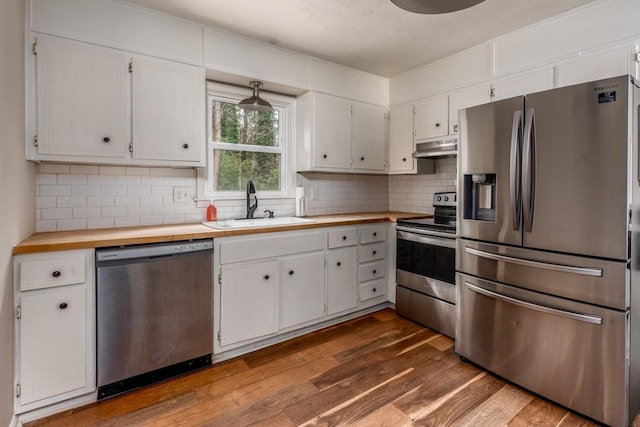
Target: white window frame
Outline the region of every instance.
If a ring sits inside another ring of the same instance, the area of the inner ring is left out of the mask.
[[[212,107],[211,97],[224,102],[236,103],[252,95],[253,90],[214,82],[207,82],[207,167],[198,169],[198,199],[233,200],[246,199],[246,191],[213,191],[213,154],[215,149],[224,149],[236,151],[275,153],[280,154],[280,179],[281,187],[280,191],[269,191],[256,189],[259,197],[268,199],[289,198],[295,197],[293,192],[295,187],[295,98],[284,95],[279,95],[261,91],[259,96],[271,103],[274,108],[279,110],[279,136],[278,147],[260,146],[245,144],[232,144],[213,142]]]

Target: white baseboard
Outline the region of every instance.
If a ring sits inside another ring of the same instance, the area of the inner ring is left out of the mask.
[[[34,421],[48,416],[96,402],[97,398],[97,392],[92,392],[92,393],[67,400],[36,409],[13,416],[18,419],[15,427],[21,427],[23,423]]]
[[[17,416],[14,414],[10,422],[8,427],[22,427],[20,426],[23,424],[19,423]]]

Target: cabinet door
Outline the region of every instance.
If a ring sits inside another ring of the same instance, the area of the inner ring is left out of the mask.
[[[128,64],[127,57],[118,51],[53,37],[39,36],[36,60],[37,100],[37,130],[38,140],[37,153],[43,155],[58,155],[69,156],[70,161],[82,161],[81,157],[122,158],[128,156],[127,122],[127,84]]]
[[[328,265],[327,274],[328,301],[327,306],[329,316],[330,315],[346,310],[355,308],[358,302],[357,259],[357,246],[338,249],[333,249],[328,251],[327,260]]]
[[[325,298],[324,285],[325,281],[324,252],[295,256],[291,256],[280,260],[280,328],[285,328],[321,318],[324,314]]]
[[[345,99],[319,94],[315,95],[314,151],[315,167],[320,168],[351,170],[351,103]]]
[[[413,105],[409,104],[391,109],[390,118],[389,159],[389,174],[415,172],[415,161],[412,156],[414,150],[413,127],[413,121],[414,117],[413,110]]]
[[[533,93],[553,88],[553,70],[549,68],[527,73],[524,73],[497,80],[493,82],[493,96],[492,100],[495,101]]]
[[[382,107],[357,103],[353,105],[353,120],[352,124],[353,132],[353,165],[354,169],[363,169],[375,171],[385,171],[386,137],[386,109]]]
[[[625,46],[599,53],[580,57],[579,59],[561,64],[555,67],[555,87],[561,87],[627,74],[635,75],[636,62],[631,61],[632,52],[635,53],[635,46],[630,47]]]
[[[459,110],[486,103],[491,101],[491,88],[489,83],[485,83],[473,86],[454,92],[449,95],[449,133],[454,134],[458,133],[459,123],[458,114]]]
[[[154,160],[178,164],[183,163],[205,166],[205,74],[203,68],[159,59],[136,56],[133,60],[132,77],[132,109],[133,159]]]
[[[238,264],[223,266],[221,270],[222,276],[220,310],[221,314],[220,327],[220,343],[222,347],[274,333],[278,331],[279,316],[278,312],[279,306],[279,263],[275,261],[268,261],[248,264]]]
[[[414,105],[414,111],[415,115],[414,120],[415,140],[422,140],[447,135],[448,133],[448,96],[444,95],[427,99]]]
[[[23,406],[39,400],[86,387],[91,380],[86,376],[87,354],[86,285],[69,286],[26,293],[20,298],[21,316],[19,323],[19,349],[20,353],[19,370],[19,380],[21,388],[20,403]]]

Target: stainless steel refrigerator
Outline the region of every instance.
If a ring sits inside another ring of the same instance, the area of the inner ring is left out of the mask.
[[[458,157],[458,231],[456,271],[457,301],[456,353],[519,385],[596,420],[614,426],[627,426],[640,407],[640,307],[639,242],[638,107],[640,91],[629,75],[494,102],[460,111],[461,141]]]

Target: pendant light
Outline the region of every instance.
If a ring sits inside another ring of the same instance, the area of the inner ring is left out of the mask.
[[[462,10],[478,4],[485,0],[391,0],[395,5],[405,10],[416,13],[425,14],[439,14],[452,12]]]
[[[245,110],[251,111],[270,112],[274,110],[271,104],[259,96],[259,90],[263,85],[263,83],[259,81],[251,81],[250,85],[253,89],[253,95],[239,102],[238,106]]]

